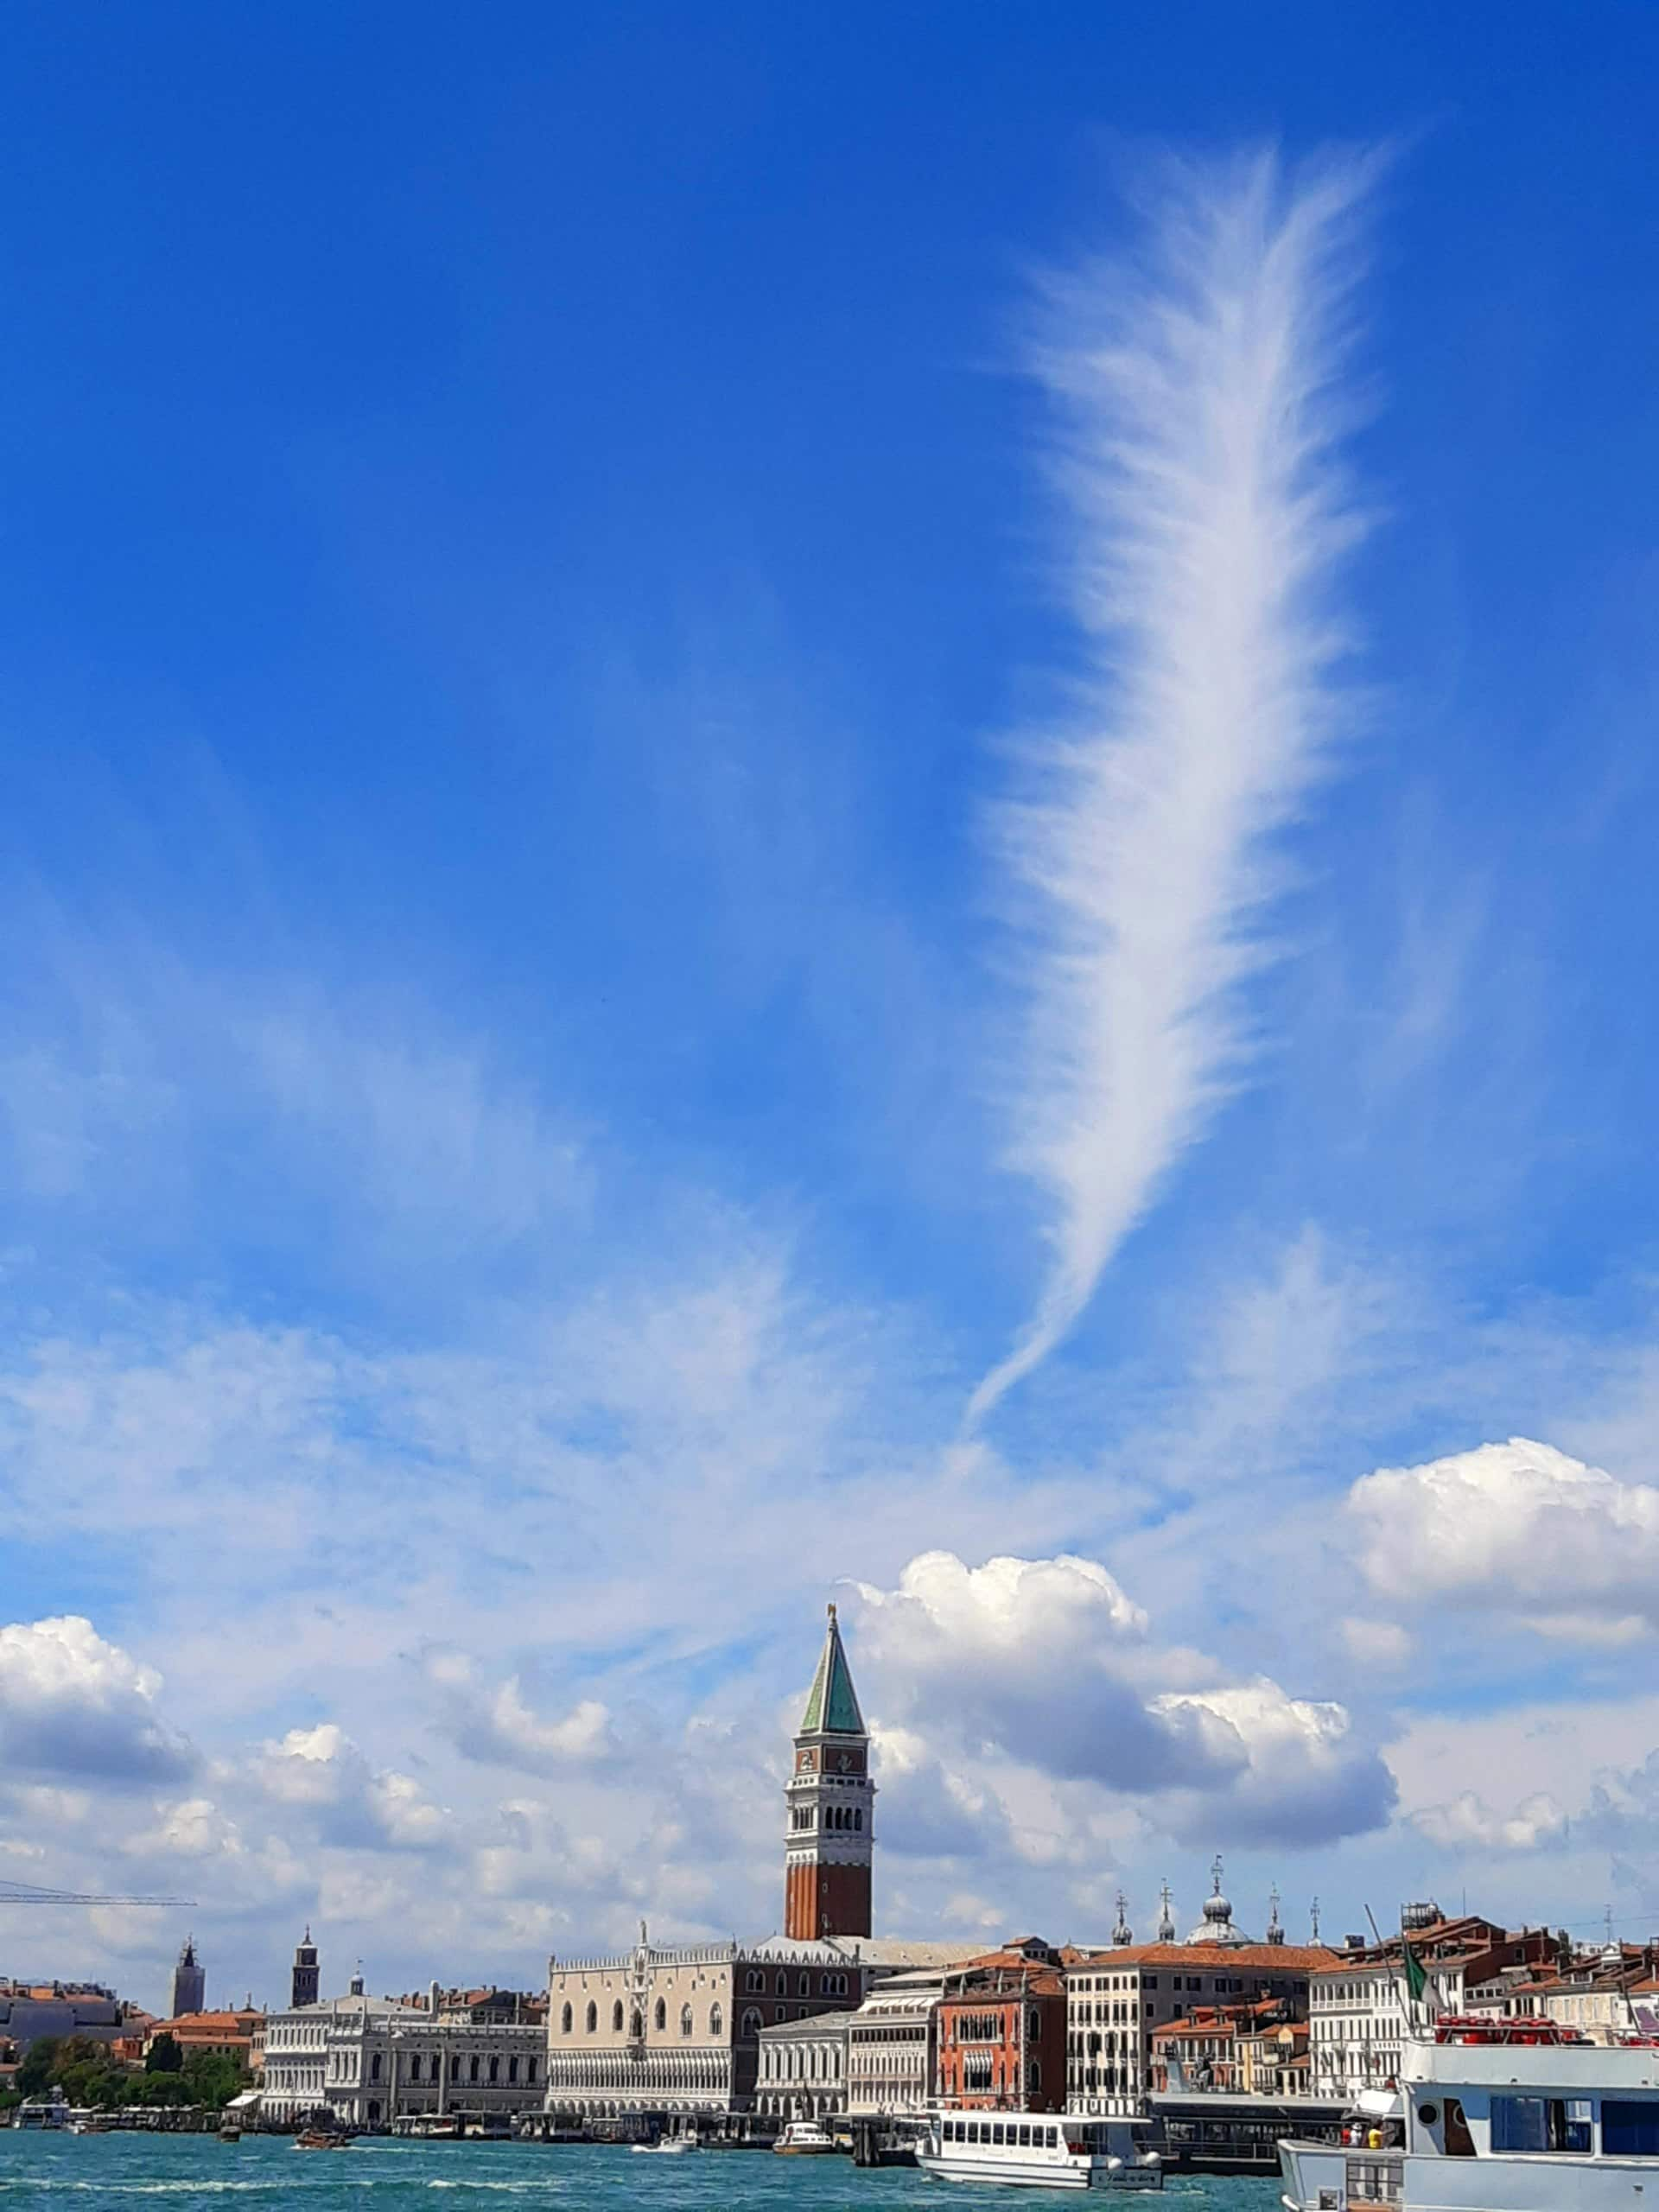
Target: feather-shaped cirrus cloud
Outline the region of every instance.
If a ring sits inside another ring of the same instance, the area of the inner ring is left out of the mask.
[[[1028,1015],[1013,1079],[1011,1163],[1046,1195],[1052,1256],[1034,1311],[1011,1351],[972,1395],[972,1421],[1043,1360],[1081,1315],[1107,1265],[1241,1074],[1253,1039],[1243,987],[1274,950],[1264,921],[1281,881],[1273,841],[1295,817],[1354,714],[1338,671],[1352,642],[1335,592],[1344,562],[1365,526],[1338,454],[1358,408],[1347,372],[1358,220],[1377,157],[1332,160],[1293,178],[1266,152],[1215,168],[1171,168],[1136,259],[1090,267],[1047,286],[1034,366],[1058,425],[1055,467],[1071,522],[1065,573],[1086,653],[1067,726],[1021,744],[1022,785],[994,823],[1000,870],[1024,944]]]

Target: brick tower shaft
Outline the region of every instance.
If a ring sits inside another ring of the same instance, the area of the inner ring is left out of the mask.
[[[791,1773],[786,1789],[785,1934],[793,1940],[868,1937],[872,1933],[872,1887],[874,1787],[869,1770],[869,1742],[849,1668],[834,1605],[830,1605],[824,1645],[799,1731],[795,1738]]]

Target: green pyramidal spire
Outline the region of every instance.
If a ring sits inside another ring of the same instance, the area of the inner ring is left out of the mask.
[[[866,1732],[838,1626],[836,1605],[828,1607],[828,1627],[824,1646],[817,1669],[799,1732],[803,1735],[823,1732],[863,1736]]]

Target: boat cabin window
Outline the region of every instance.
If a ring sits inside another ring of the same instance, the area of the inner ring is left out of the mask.
[[[1588,2100],[1502,2094],[1491,2100],[1491,2146],[1493,2151],[1530,2153],[1560,2152],[1586,2155],[1592,2150],[1592,2107]]]
[[[1018,2132],[1020,2147],[1027,2148],[1032,2147],[1033,2132],[1029,2124],[1020,2124]]]
[[[994,2145],[1001,2146],[1005,2143],[1005,2129],[1004,2123],[994,2123],[993,2140]]]
[[[1447,2157],[1472,2157],[1476,2155],[1475,2145],[1460,2101],[1453,2096],[1445,2100],[1445,2147]]]
[[[1604,2156],[1659,2156],[1659,2101],[1604,2098],[1602,2105],[1602,2146]]]

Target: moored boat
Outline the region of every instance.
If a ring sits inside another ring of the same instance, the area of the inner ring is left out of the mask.
[[[1358,2130],[1342,2145],[1286,2139],[1280,2146],[1285,2212],[1611,2212],[1659,2191],[1659,2044],[1599,2046],[1551,2021],[1476,2017],[1438,2021],[1432,2038],[1421,2036],[1404,2047],[1398,2127]]]
[[[656,2155],[681,2155],[697,2151],[700,2146],[697,2137],[693,2133],[666,2135],[649,2143],[635,2143],[631,2146],[633,2153]]]
[[[788,2123],[772,2146],[774,2155],[795,2157],[834,2156],[837,2146],[827,2132],[814,2121],[795,2120]]]
[[[1157,2152],[1137,2150],[1130,2120],[1080,2120],[1065,2115],[1012,2114],[940,2109],[931,2113],[916,2149],[916,2164],[935,2178],[956,2182],[1065,2190],[1100,2189],[1147,2193],[1162,2190],[1164,2171]]]
[[[349,2147],[351,2138],[342,2131],[319,2128],[308,2128],[296,2139],[293,2148],[297,2151],[334,2150]]]

